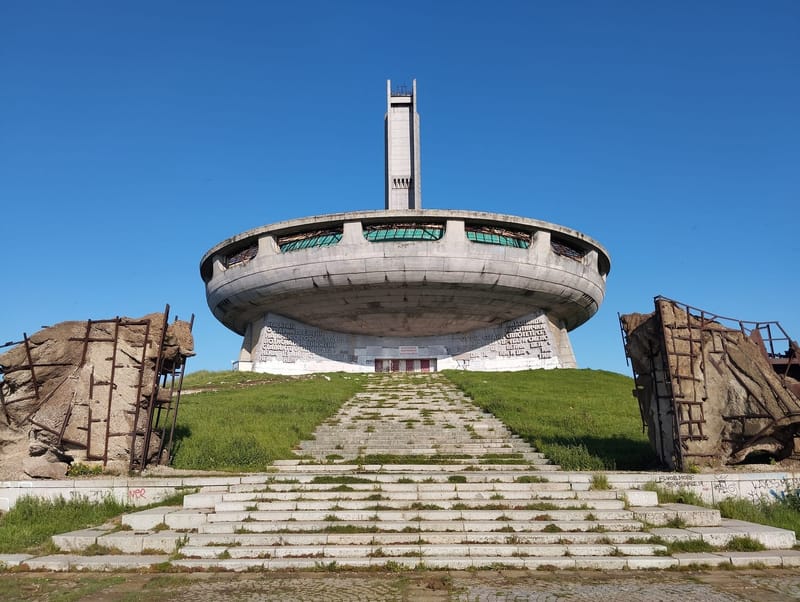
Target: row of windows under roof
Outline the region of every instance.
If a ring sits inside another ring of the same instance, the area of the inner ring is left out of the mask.
[[[436,241],[442,239],[445,229],[443,224],[402,223],[404,224],[375,224],[366,226],[363,231],[364,238],[371,242]],[[474,224],[465,224],[465,233],[468,240],[478,243],[526,249],[530,247],[532,236],[527,232]],[[340,228],[310,231],[283,236],[277,239],[278,248],[283,253],[312,248],[331,246],[341,241],[344,229]],[[556,254],[580,261],[587,253],[586,249],[578,247],[563,239],[553,236],[551,240],[551,248]],[[252,244],[227,255],[224,262],[226,268],[247,263],[257,255],[257,244]]]

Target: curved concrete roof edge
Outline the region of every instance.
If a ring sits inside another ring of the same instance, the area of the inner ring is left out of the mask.
[[[393,210],[377,209],[327,214],[292,219],[265,225],[242,232],[215,245],[204,254],[200,262],[200,267],[214,255],[229,245],[269,233],[279,233],[299,227],[312,225],[321,226],[334,223],[367,219],[385,219],[389,221],[399,218],[409,219],[440,218],[450,218],[473,219],[501,225],[510,225],[525,226],[559,233],[579,240],[592,246],[606,257],[610,268],[611,259],[607,250],[596,240],[576,230],[552,223],[536,219],[497,213],[466,210],[440,209],[410,210]]]

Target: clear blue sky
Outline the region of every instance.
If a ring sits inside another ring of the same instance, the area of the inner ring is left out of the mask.
[[[0,342],[63,320],[143,315],[169,304],[180,317],[196,314],[196,354],[188,369],[229,369],[241,340],[215,321],[207,306],[197,264],[206,249],[241,231],[291,217],[383,207],[383,123],[386,81],[418,82],[424,207],[485,210],[546,220],[582,231],[605,245],[613,258],[606,299],[597,316],[571,334],[580,366],[628,373],[616,313],[651,311],[653,295],[662,294],[721,314],[753,320],[779,319],[794,338],[800,338],[798,259],[800,255],[800,3],[795,1],[561,2],[361,2],[0,1]]]

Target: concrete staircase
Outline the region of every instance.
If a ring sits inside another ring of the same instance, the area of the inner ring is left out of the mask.
[[[800,553],[791,549],[795,544],[794,532],[721,519],[719,511],[680,504],[658,505],[655,492],[598,488],[602,483],[591,474],[563,471],[509,432],[503,424],[474,406],[447,380],[436,374],[420,375],[376,375],[363,392],[345,404],[337,415],[317,429],[315,439],[301,443],[298,460],[276,462],[272,473],[242,477],[239,485],[216,484],[212,478],[198,493],[185,496],[183,507],[161,507],[124,515],[121,529],[108,526],[56,536],[53,541],[67,553],[88,549],[140,555],[182,568],[229,570],[352,567],[418,567],[463,569],[472,567],[567,568],[666,568],[690,564],[800,566]],[[740,537],[754,538],[769,549],[765,552],[734,552],[721,549],[705,553],[667,555],[667,543],[682,540],[702,540],[720,548]],[[54,568],[43,559],[31,559],[32,568]],[[80,560],[66,560],[66,567],[88,566]]]

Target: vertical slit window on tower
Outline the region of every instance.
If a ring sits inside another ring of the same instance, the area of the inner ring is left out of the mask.
[[[403,224],[378,224],[368,225],[364,227],[364,237],[371,242],[412,241],[429,241],[440,240],[443,236],[445,227],[441,224],[427,224],[405,223]]]
[[[529,248],[531,240],[530,233],[494,227],[470,224],[465,224],[465,231],[467,238],[471,241],[479,243],[519,248]]]
[[[341,240],[343,233],[342,228],[337,229],[321,230],[291,234],[278,238],[277,243],[282,253],[317,247],[324,247],[337,244]]]

